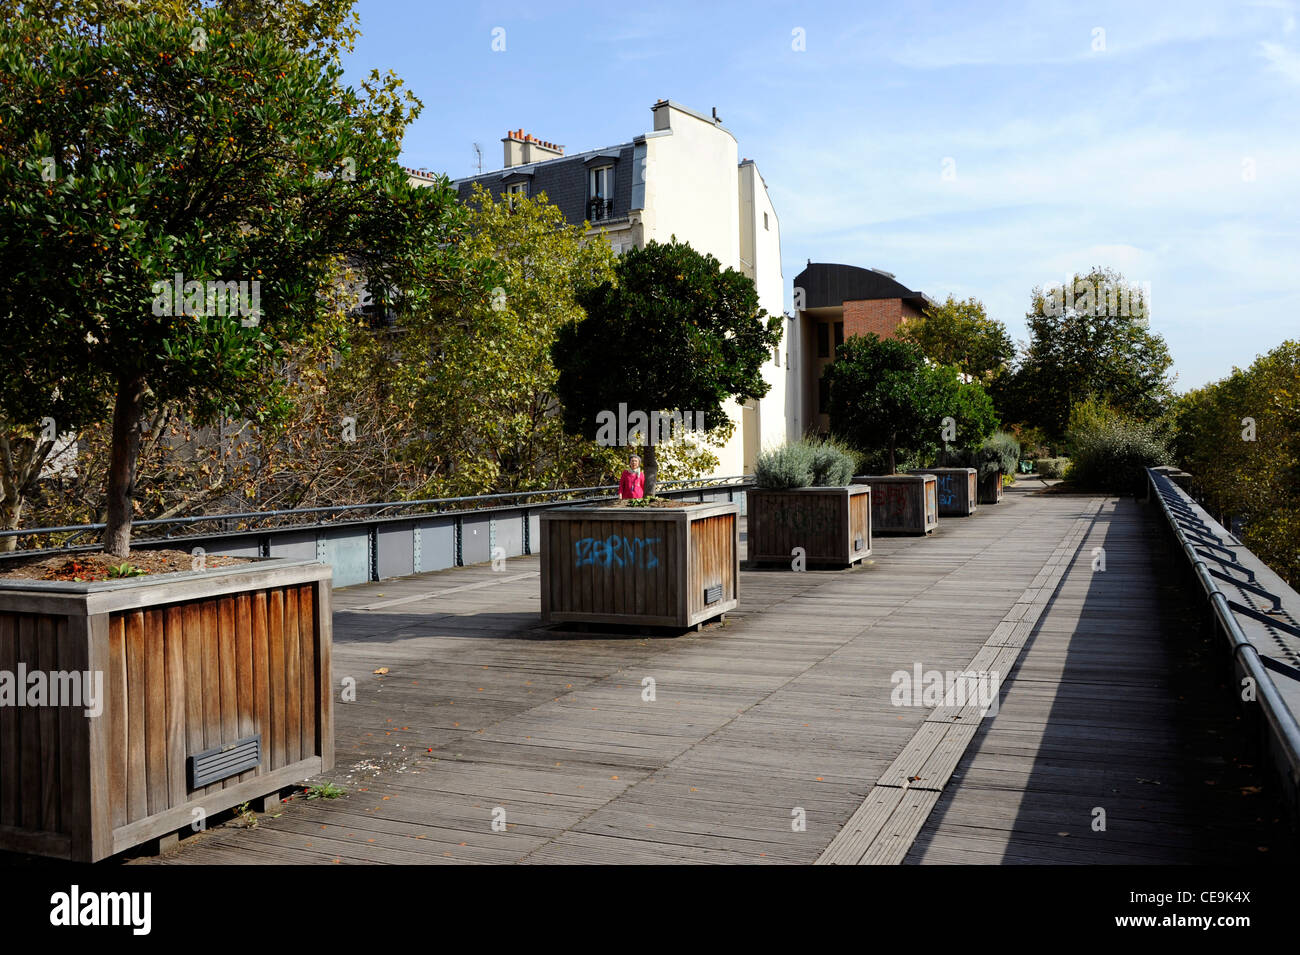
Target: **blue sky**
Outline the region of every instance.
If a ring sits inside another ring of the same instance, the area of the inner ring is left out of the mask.
[[[652,128],[651,103],[666,97],[706,113],[714,107],[763,174],[780,220],[788,309],[793,279],[808,259],[881,268],[935,298],[976,296],[1022,340],[1030,290],[1100,264],[1151,287],[1152,325],[1171,345],[1180,390],[1214,381],[1300,330],[1300,3],[1276,0],[1247,3],[871,3],[432,3],[413,0],[359,0],[362,35],[345,65],[353,81],[373,67],[395,70],[426,105],[404,141],[403,163],[461,177],[474,171],[473,142],[482,144],[485,170],[499,168],[505,130],[519,127],[574,152],[622,141]],[[496,27],[504,28],[505,51],[491,49]]]

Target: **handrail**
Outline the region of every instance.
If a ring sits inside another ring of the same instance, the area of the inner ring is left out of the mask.
[[[1269,676],[1258,650],[1241,629],[1228,599],[1214,581],[1213,573],[1184,533],[1179,519],[1175,517],[1166,497],[1166,491],[1156,479],[1158,475],[1148,467],[1147,472],[1151,488],[1179,544],[1191,563],[1193,570],[1212,608],[1215,617],[1229,638],[1234,656],[1254,682],[1264,706],[1264,712],[1292,767],[1300,768],[1300,723],[1285,702]],[[1160,475],[1172,487],[1177,487],[1166,477]]]
[[[263,511],[241,512],[137,520],[132,522],[132,528],[159,526],[184,526],[226,521],[255,520],[289,516],[319,514],[339,514],[351,511],[376,511],[388,508],[409,509],[423,506],[495,501],[532,497],[565,496],[618,491],[618,484],[585,487],[546,489],[451,497],[378,502]],[[752,476],[732,476],[666,480],[657,482],[659,487],[681,491],[744,486]],[[0,530],[0,538],[65,533],[74,534],[65,545],[82,534],[105,529],[105,523],[88,523],[77,525]],[[269,526],[249,527],[248,531],[269,531],[285,527],[304,529],[326,525],[326,520],[313,523],[283,523]],[[440,508],[419,513],[428,515],[473,511],[477,508]],[[21,549],[11,552],[0,552],[0,557],[25,551]],[[537,501],[538,506],[544,506],[549,501]],[[145,537],[142,541],[158,539]]]

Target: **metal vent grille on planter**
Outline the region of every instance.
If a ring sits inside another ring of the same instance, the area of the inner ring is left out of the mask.
[[[854,552],[862,550],[864,546],[864,538],[860,537],[856,537],[854,540]]]
[[[723,591],[722,585],[718,585],[705,588],[704,593],[704,603],[706,606],[721,600]]]
[[[190,756],[187,760],[190,789],[196,789],[259,766],[262,760],[261,751],[261,735],[258,734]]]

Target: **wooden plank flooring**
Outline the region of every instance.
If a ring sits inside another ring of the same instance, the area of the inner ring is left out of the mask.
[[[1151,563],[1145,519],[1133,502],[1031,494],[1039,482],[1023,482],[1000,503],[963,519],[943,519],[932,538],[876,538],[870,562],[850,571],[742,570],[740,607],[722,624],[679,636],[540,629],[537,558],[511,559],[499,573],[486,564],[336,591],[333,678],[356,680],[356,702],[335,704],[336,768],[323,776],[349,791],[340,800],[292,800],[254,829],[223,827],[185,839],[178,852],[138,863],[813,863],[833,847],[846,862],[1196,861],[1246,857],[1277,828],[1257,819],[1256,802],[1224,787],[1199,801],[1189,794],[1237,753],[1232,713],[1206,659],[1178,656],[1177,629]],[[974,660],[1002,667],[1018,658],[997,714],[972,729],[934,707],[892,705],[895,671],[967,669]],[[933,737],[925,770],[949,778],[940,789],[877,787],[911,741]],[[1088,836],[1091,808],[1108,807],[1109,831]],[[1106,546],[1107,573],[1091,574],[1091,547]],[[1258,770],[1233,768],[1232,781],[1258,785]],[[1082,520],[1086,525],[1075,547],[1062,546]]]
[[[1252,744],[1239,732],[1222,648],[1198,637],[1188,589],[1163,563],[1152,514],[1134,500],[1108,500],[1026,646],[994,718],[983,723],[906,856],[907,863],[1293,863],[1295,857]],[[1104,550],[1105,570],[1094,569],[1099,548]]]

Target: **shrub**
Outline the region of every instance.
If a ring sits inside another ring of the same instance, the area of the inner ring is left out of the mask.
[[[1072,451],[1068,478],[1082,489],[1114,493],[1138,492],[1145,483],[1145,468],[1169,463],[1170,453],[1155,424],[1137,420],[1112,409],[1101,400],[1091,396],[1072,407],[1066,440]]]
[[[1151,425],[1123,418],[1116,418],[1105,423],[1089,425],[1086,429],[1070,432],[1070,441],[1075,449],[1068,475],[1069,479],[1082,489],[1116,493],[1138,492],[1145,480],[1145,468],[1166,464],[1170,459],[1168,448],[1160,439]]]
[[[834,440],[815,441],[806,439],[763,452],[759,455],[755,468],[755,480],[758,487],[772,489],[787,489],[814,486],[844,486],[849,484],[854,474],[855,459],[851,452]]]
[[[977,449],[965,448],[947,449],[940,452],[937,458],[937,467],[968,467],[975,468],[981,481],[997,471],[1006,474],[1014,474],[1020,459],[1020,443],[1010,434],[999,431],[990,436]]]
[[[851,482],[856,462],[856,456],[841,444],[833,440],[826,440],[812,447],[812,486],[846,486]]]
[[[1036,471],[1041,478],[1052,479],[1059,479],[1063,477],[1066,469],[1070,464],[1070,459],[1062,457],[1055,458],[1041,458],[1036,460]]]
[[[1021,446],[1014,436],[1004,431],[998,431],[985,440],[979,451],[981,479],[994,470],[1007,474],[1015,474],[1021,455]],[[990,467],[985,468],[986,462]]]
[[[804,442],[797,442],[761,452],[755,464],[755,481],[758,488],[775,489],[789,489],[809,486],[813,481],[813,446]]]

